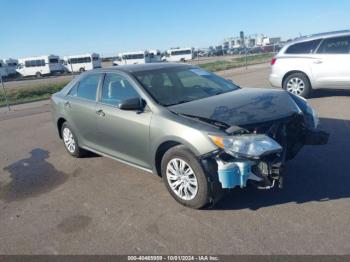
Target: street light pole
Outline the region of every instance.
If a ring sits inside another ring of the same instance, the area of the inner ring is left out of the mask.
[[[11,111],[11,109],[8,101],[5,87],[3,81],[1,73],[0,74],[0,79],[3,90],[4,95],[6,103],[8,110],[9,111]]]

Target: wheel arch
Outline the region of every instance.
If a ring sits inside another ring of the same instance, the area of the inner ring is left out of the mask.
[[[284,87],[284,83],[287,78],[291,75],[297,73],[301,73],[305,75],[308,80],[309,83],[311,88],[312,88],[312,84],[309,76],[306,72],[299,70],[290,70],[292,71],[288,71],[283,77],[282,82],[282,88]]]
[[[63,123],[65,123],[67,120],[65,118],[61,117],[57,120],[57,129],[60,139],[62,139],[62,135],[61,131]]]
[[[162,177],[161,170],[161,162],[165,153],[171,148],[179,145],[183,145],[183,144],[177,141],[173,140],[169,140],[160,144],[157,148],[154,159],[154,165],[156,173],[159,177]]]

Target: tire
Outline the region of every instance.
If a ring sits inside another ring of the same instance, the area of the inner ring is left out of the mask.
[[[85,155],[85,150],[79,147],[78,141],[72,130],[67,122],[66,122],[62,124],[61,133],[64,146],[67,151],[70,155],[74,157],[79,158]],[[70,148],[66,139],[67,137],[66,138],[67,134],[69,137],[69,131],[71,135],[71,139],[73,139],[74,145],[74,149],[73,151],[71,146]]]
[[[186,61],[183,57],[180,61],[183,63],[187,62]]]
[[[35,72],[37,73],[35,74],[36,78],[41,78],[42,76],[43,75],[39,72]]]
[[[307,98],[310,94],[312,90],[312,88],[309,80],[307,76],[303,73],[293,73],[286,78],[283,83],[283,89],[289,92],[302,97]]]
[[[84,68],[80,68],[79,71],[81,73],[85,72],[85,69]]]
[[[163,180],[167,189],[174,199],[182,205],[197,209],[204,207],[209,202],[210,194],[208,178],[203,169],[200,163],[194,154],[190,150],[180,144],[168,150],[163,156],[161,164],[161,171]],[[174,172],[174,171],[183,172],[180,174]],[[180,168],[182,162],[183,166],[183,169]],[[171,189],[171,184],[175,189]],[[187,177],[184,173],[188,173]],[[175,169],[177,165],[178,169]]]

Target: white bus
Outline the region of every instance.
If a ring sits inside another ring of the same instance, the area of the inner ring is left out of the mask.
[[[47,75],[57,73],[62,73],[65,71],[63,66],[60,62],[60,60],[59,56],[51,55],[47,55],[49,56],[40,56],[36,57],[22,58],[18,59],[18,63],[17,72],[22,76],[35,76],[39,78],[43,75]]]
[[[7,77],[8,75],[8,71],[6,66],[3,60],[0,60],[0,76],[3,77]]]
[[[8,58],[3,60],[7,70],[8,75],[11,76],[16,75],[17,73],[16,69],[17,69],[18,64],[18,60],[16,59]]]
[[[132,52],[120,53],[115,61],[113,61],[113,64],[114,66],[127,64],[143,64],[152,62],[150,60],[150,59],[148,51],[139,51],[137,52]]]
[[[160,50],[150,50],[149,49],[148,54],[149,52],[150,62],[161,62],[162,60],[162,58]]]
[[[100,54],[93,53],[89,54],[77,55],[72,56],[68,56],[64,57],[63,61],[64,65],[69,72],[83,72],[88,70],[92,70],[96,68],[101,68],[101,59],[99,55]]]
[[[163,61],[176,62],[183,62],[194,59],[193,58],[193,49],[191,48],[180,48],[176,49],[171,49],[166,51],[165,57],[163,57]]]

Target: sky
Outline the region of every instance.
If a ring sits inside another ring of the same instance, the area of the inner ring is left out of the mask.
[[[163,50],[173,47],[206,47],[219,44],[224,38],[239,35],[239,31],[243,30],[247,34],[265,34],[269,36],[280,36],[284,39],[293,38],[297,36],[336,30],[350,29],[350,0],[271,0],[162,0],[50,0],[0,0],[1,19],[0,42],[0,58],[32,56],[38,55],[55,54],[63,56],[92,52],[97,52],[104,56],[110,56],[125,51],[134,51],[148,49],[159,49]]]

